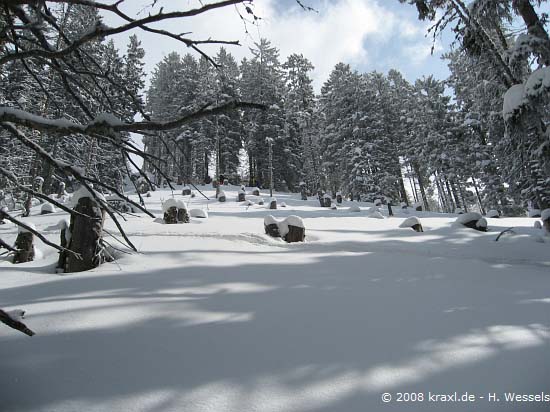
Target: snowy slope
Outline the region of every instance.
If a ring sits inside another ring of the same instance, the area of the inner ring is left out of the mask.
[[[526,411],[548,410],[548,403],[511,404],[504,401],[491,403],[479,399],[475,404],[407,403],[382,403],[381,393],[411,392],[470,393],[482,396],[495,392],[550,393],[550,312],[550,240],[532,227],[534,218],[489,219],[489,233],[452,226],[457,216],[414,212],[422,222],[424,234],[397,227],[408,215],[398,211],[396,218],[368,219],[367,210],[373,204],[361,204],[361,213],[349,212],[350,201],[339,210],[319,209],[317,200],[299,201],[299,195],[275,194],[287,207],[276,210],[236,202],[238,187],[228,187],[226,203],[207,202],[198,194],[192,199],[173,193],[191,209],[208,209],[208,219],[192,218],[191,224],[163,225],[161,203],[170,197],[170,191],[158,191],[145,201],[159,219],[130,216],[124,225],[140,252],[88,272],[61,276],[53,274],[57,254],[40,243],[44,258],[21,266],[0,260],[0,307],[7,310],[21,308],[27,311],[26,322],[38,334],[32,338],[0,326],[0,411],[152,411],[220,412],[231,411],[423,411],[427,410]],[[293,214],[304,218],[306,243],[288,244],[264,235],[263,220],[268,213],[279,219]],[[50,215],[28,217],[40,231],[67,216],[58,211]],[[0,226],[0,237],[13,242],[18,231],[12,224]],[[513,226],[515,232],[494,240],[500,231]],[[47,237],[57,241],[57,232],[51,231]],[[107,229],[114,233],[114,226],[107,221]],[[210,197],[214,190],[203,188]]]

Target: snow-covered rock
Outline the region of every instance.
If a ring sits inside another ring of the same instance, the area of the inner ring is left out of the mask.
[[[349,207],[348,211],[351,212],[361,212],[361,208],[360,207],[356,205],[353,205]]]
[[[53,204],[49,203],[44,203],[41,208],[41,214],[45,214],[54,213],[56,210]]]
[[[482,215],[480,213],[476,212],[470,212],[468,213],[464,213],[459,216],[455,221],[455,223],[461,224],[463,225],[467,223],[472,221],[476,221],[476,222],[482,219]]]
[[[368,214],[368,216],[369,218],[384,219],[384,217],[379,211],[375,211],[373,212]]]
[[[399,228],[410,228],[414,226],[415,225],[421,224],[421,223],[418,217],[414,216],[413,216],[406,218],[399,226]]]
[[[496,210],[492,209],[487,212],[487,217],[490,218],[499,218],[500,216],[499,212]]]
[[[191,209],[189,210],[189,214],[191,217],[198,218],[208,218],[208,214],[207,210],[203,209],[195,208],[196,209]]]

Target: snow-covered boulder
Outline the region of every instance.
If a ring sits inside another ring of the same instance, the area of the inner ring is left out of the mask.
[[[381,211],[375,211],[371,213],[369,213],[367,217],[371,218],[380,219],[384,219],[384,216],[379,212]]]
[[[361,208],[360,207],[356,205],[353,205],[349,207],[348,211],[351,212],[361,212]]]
[[[455,222],[456,225],[460,225],[474,229],[480,231],[487,231],[487,221],[483,218],[481,214],[477,212],[470,212],[459,215]]]
[[[401,228],[411,228],[416,231],[419,232],[423,232],[423,228],[419,219],[415,216],[412,216],[407,218],[398,226]]]
[[[56,210],[53,204],[49,203],[44,203],[41,208],[41,215],[54,213]]]
[[[198,218],[204,218],[204,219],[208,218],[208,214],[207,210],[195,208],[196,209],[191,209],[189,210],[189,214],[191,217]]]
[[[487,217],[490,218],[498,218],[500,217],[500,213],[496,210],[494,209],[487,211]]]

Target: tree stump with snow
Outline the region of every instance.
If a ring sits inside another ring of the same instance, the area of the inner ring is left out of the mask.
[[[279,229],[281,236],[287,243],[302,242],[305,240],[305,227],[301,218],[297,216],[292,215],[287,217],[278,223]]]
[[[337,192],[336,195],[336,200],[337,204],[342,204],[343,202],[343,198],[341,192]]]
[[[419,202],[417,204],[416,202],[413,206],[416,212],[417,211],[423,211],[423,204]]]
[[[191,195],[192,193],[191,188],[187,186],[185,186],[182,190],[182,195],[186,196],[187,195]]]
[[[13,262],[15,264],[28,262],[34,260],[35,253],[34,250],[34,237],[33,233],[24,230],[20,230],[16,239],[15,243],[15,247],[16,251],[14,255]]]
[[[270,202],[269,209],[273,209],[271,210],[277,209],[277,200],[275,199],[271,199]]]
[[[492,209],[487,212],[487,217],[490,218],[500,218],[500,212],[499,214],[498,210]]]
[[[226,202],[226,196],[224,191],[220,190],[218,196],[218,201],[221,202]]]
[[[245,192],[243,191],[239,191],[237,199],[238,202],[244,202],[246,200],[245,196]]]
[[[145,194],[149,192],[150,186],[146,180],[145,179],[141,179],[143,180],[138,181],[137,187],[137,191],[141,194]]]
[[[101,243],[103,226],[105,217],[105,208],[88,192],[86,188],[82,187],[72,196],[76,198],[77,205],[73,209],[81,214],[71,215],[70,226],[71,237],[67,248],[80,255],[80,258],[71,253],[67,255],[65,265],[65,272],[69,273],[85,271],[99,266],[104,260]],[[96,192],[96,196],[102,199],[102,195]]]
[[[50,214],[55,212],[55,207],[50,203],[44,203],[41,208],[41,215]]]
[[[260,192],[259,187],[258,189],[257,187],[253,189],[252,194],[255,196],[260,196]]]
[[[163,219],[165,224],[177,224],[178,222],[178,210],[176,206],[172,206],[167,208],[164,212]]]
[[[321,207],[323,207],[330,208],[332,203],[332,199],[330,195],[327,193],[326,195],[325,193],[321,200]]]
[[[281,237],[277,220],[273,217],[273,216],[269,215],[264,218],[264,229],[266,234],[272,237],[276,237],[277,238]]]
[[[487,232],[487,223],[486,219],[482,217],[480,213],[474,212],[471,212],[462,214],[456,219],[455,223],[479,231]]]
[[[177,222],[180,223],[188,223],[190,222],[190,218],[186,208],[177,208]]]

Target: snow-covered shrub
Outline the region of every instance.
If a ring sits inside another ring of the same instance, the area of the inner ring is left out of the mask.
[[[496,210],[492,209],[487,212],[487,217],[490,218],[498,218],[500,217],[500,213]]]
[[[528,212],[528,217],[534,218],[538,218],[541,217],[541,210],[539,209],[530,209]]]

